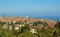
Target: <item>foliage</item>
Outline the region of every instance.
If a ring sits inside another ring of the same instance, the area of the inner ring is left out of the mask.
[[[3,26],[3,24],[7,24],[5,22],[1,22],[0,20],[0,26]]]
[[[60,30],[60,22],[57,22],[58,27]]]
[[[48,23],[45,22],[44,24],[42,21],[37,21],[33,23],[33,26],[36,26],[41,24],[45,26],[48,26]]]
[[[57,27],[49,28],[42,28],[41,30],[37,29],[37,33],[36,34],[32,34],[29,29],[29,25],[27,23],[26,26],[21,28],[17,31],[12,30],[12,31],[5,29],[2,28],[2,26],[0,26],[0,37],[60,37],[60,30],[59,25],[60,27],[60,22],[56,24],[58,24],[58,26]],[[36,22],[34,23],[35,25],[38,24],[36,25],[40,24],[44,24],[44,26],[48,23]],[[1,23],[0,22],[0,24],[1,24]],[[13,23],[12,22],[12,24],[13,24]],[[14,33],[14,34],[13,35],[13,33]]]
[[[19,21],[14,24],[21,24],[21,21]]]

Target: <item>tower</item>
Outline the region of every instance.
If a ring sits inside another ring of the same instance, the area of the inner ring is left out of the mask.
[[[6,14],[5,11],[3,17],[6,18]]]

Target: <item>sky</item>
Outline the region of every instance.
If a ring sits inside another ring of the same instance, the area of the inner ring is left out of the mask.
[[[7,16],[31,16],[35,17],[44,16],[58,16],[59,18],[60,14],[60,0],[0,0],[0,16],[3,16],[4,12],[5,12]]]

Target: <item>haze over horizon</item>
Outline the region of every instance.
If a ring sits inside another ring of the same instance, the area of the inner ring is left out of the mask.
[[[4,12],[6,12],[6,15],[9,16],[31,16],[35,17],[44,16],[55,16],[59,17],[60,15],[60,0],[0,0],[0,16],[3,16]]]

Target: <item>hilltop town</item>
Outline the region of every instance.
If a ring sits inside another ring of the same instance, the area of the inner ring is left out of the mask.
[[[50,29],[51,31],[55,31],[56,28],[55,27],[57,24],[58,23],[53,20],[51,20],[40,18],[27,17],[17,17],[19,16],[15,17],[10,16],[12,17],[6,17],[5,13],[3,17],[0,17],[0,28],[4,30],[2,32],[6,31],[7,30],[9,32],[13,31],[12,32],[11,34],[15,35],[16,33],[16,37],[18,37],[18,34],[23,33],[24,33],[24,30],[26,33],[25,29],[26,31],[27,29],[27,33],[31,33],[30,32],[35,35],[39,37],[40,37],[40,34],[42,32],[43,29],[43,33],[46,29],[49,30],[48,27],[49,28],[52,28]],[[50,36],[52,36],[51,34]],[[14,37],[13,35],[12,37]],[[45,29],[45,30],[44,31],[44,29]],[[52,29],[54,30],[51,30]],[[48,32],[49,31],[47,31],[47,32]],[[38,35],[38,33],[39,33],[39,34]],[[44,35],[45,35],[45,34],[44,33]],[[22,36],[23,36],[23,35],[22,34]],[[31,35],[30,34],[30,36],[31,36]],[[41,36],[42,37],[42,34]],[[40,31],[41,31],[41,32],[40,32]]]
[[[0,17],[0,22],[2,22],[9,23],[7,22],[11,23],[11,22],[15,23],[20,21],[20,22],[24,24],[26,20],[27,23],[33,23],[39,21],[44,22],[42,23],[47,23],[48,25],[52,27],[53,26],[54,26],[56,22],[54,20],[50,20],[44,19],[35,18],[29,17],[31,18],[19,17],[10,17],[4,18],[6,17]]]
[[[0,0],[0,37],[60,37],[60,0]]]
[[[8,24],[12,26],[14,24],[17,25],[24,25],[24,27],[26,23],[27,24],[30,26],[33,26],[36,21],[37,24],[40,24],[40,22],[45,23],[46,23],[46,27],[54,27],[56,23],[54,20],[50,20],[37,18],[28,17],[30,18],[26,17],[17,17],[19,16],[15,17],[10,16],[12,17],[6,17],[5,13],[4,16],[5,17],[0,17],[0,24],[2,22],[6,23],[2,26],[6,25],[7,27]],[[41,25],[44,26],[42,23]],[[13,24],[11,24],[12,22]],[[39,26],[41,26],[39,25],[37,25]],[[20,26],[20,27],[21,27],[22,26]]]

